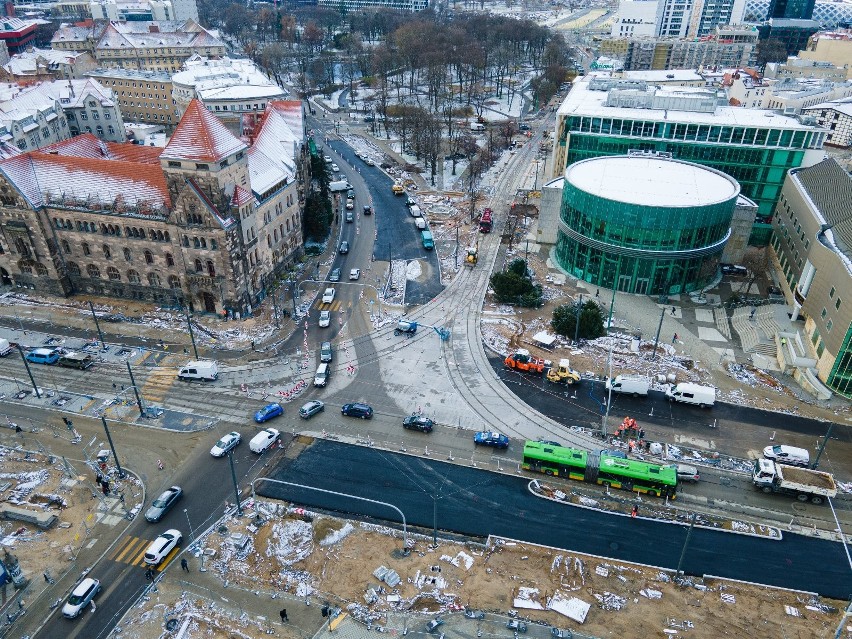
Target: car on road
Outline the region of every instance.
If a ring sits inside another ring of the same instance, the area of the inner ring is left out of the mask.
[[[341,269],[339,268],[335,268],[330,272],[328,280],[332,282],[339,282],[341,277]]]
[[[182,543],[182,535],[180,531],[176,529],[169,529],[157,537],[148,547],[144,555],[144,563],[151,566],[157,566],[178,546]]]
[[[569,629],[561,629],[553,627],[551,630],[551,636],[555,639],[573,639],[573,632]]]
[[[212,456],[217,458],[225,456],[230,451],[240,444],[241,440],[241,433],[233,431],[223,436],[212,448],[210,452]]]
[[[528,131],[530,130],[530,126],[526,124],[522,124],[519,126],[519,130],[522,131]]]
[[[299,410],[299,415],[304,419],[308,419],[314,415],[324,410],[324,403],[318,400],[311,400],[303,405]]]
[[[332,346],[330,341],[322,342],[320,349],[320,361],[323,363],[328,363],[332,361],[333,357],[333,353]]]
[[[183,495],[183,489],[179,486],[172,486],[163,492],[153,501],[151,506],[146,512],[145,516],[146,520],[153,523],[161,520],[165,515]]]
[[[348,254],[350,247],[350,246],[349,242],[344,240],[340,243],[338,251],[339,251],[339,254]]]
[[[370,123],[375,121],[375,117],[370,115],[368,115],[364,117],[363,120],[365,123]]]
[[[700,474],[697,467],[691,464],[677,463],[673,465],[675,468],[677,480],[681,482],[696,483],[700,480]]]
[[[324,160],[327,164],[331,164],[332,163],[332,159],[330,156],[326,155],[324,156]]]
[[[347,210],[345,215],[345,219],[347,223],[351,223],[354,222],[354,212],[351,210]],[[350,208],[354,208],[352,207],[347,207]]]
[[[364,161],[368,166],[375,166],[375,162],[370,158],[365,156]]]
[[[335,173],[339,172],[339,168],[337,164],[336,163],[332,163],[331,166],[331,170]]]
[[[444,620],[440,617],[436,617],[428,622],[425,630],[429,633],[435,632],[438,628],[444,624]]]
[[[267,428],[258,432],[250,441],[249,447],[252,452],[260,454],[270,448],[280,437],[280,433],[277,429],[271,428]]]
[[[102,588],[99,580],[90,577],[86,577],[74,588],[62,609],[63,616],[70,619],[76,618],[94,598],[100,592]]]
[[[371,215],[372,213],[372,207],[369,205],[364,205],[363,208],[363,214],[366,215]]]
[[[724,275],[748,276],[748,270],[745,266],[733,264],[721,264],[721,270]]]
[[[349,280],[356,281],[354,280],[359,280],[361,272],[358,268],[350,269]]]
[[[373,408],[366,404],[357,402],[343,405],[340,413],[345,416],[357,417],[363,419],[371,419],[373,415]]]
[[[407,417],[403,420],[403,428],[410,430],[414,430],[427,433],[432,432],[434,425],[433,420],[425,416],[413,414]]]
[[[353,189],[349,188],[349,190],[347,192],[347,199],[352,200],[356,199],[355,198],[355,193]]]
[[[324,328],[330,326],[331,316],[331,311],[325,310],[320,312],[318,323],[319,327]]]
[[[353,210],[354,208],[354,200],[352,199],[347,199],[346,206],[345,208],[348,210]],[[347,221],[352,221],[347,216]]]
[[[527,629],[526,623],[517,619],[510,619],[506,624],[506,628],[513,631],[517,633],[526,633]]]
[[[329,287],[325,289],[322,298],[322,304],[329,304],[333,302],[335,297],[336,291],[334,287]]]
[[[506,435],[491,431],[482,431],[475,433],[473,438],[475,445],[488,446],[501,449],[507,449],[509,446],[509,439]]]
[[[254,417],[256,423],[263,423],[281,415],[285,412],[283,408],[279,403],[271,403],[256,411]]]

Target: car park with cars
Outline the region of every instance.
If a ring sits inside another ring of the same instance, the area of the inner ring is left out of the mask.
[[[77,617],[102,589],[99,579],[86,577],[76,585],[62,609],[62,615],[67,618],[72,619]]]
[[[283,408],[279,403],[271,403],[256,411],[254,417],[256,423],[263,423],[281,415],[285,412]]]
[[[210,452],[212,456],[217,458],[225,456],[230,451],[240,444],[241,440],[241,433],[233,431],[223,436],[212,448]]]
[[[343,405],[341,411],[342,415],[364,419],[371,419],[373,415],[373,408],[366,404],[358,402]]]
[[[473,438],[475,445],[487,446],[502,449],[507,449],[509,446],[509,439],[506,435],[491,431],[481,431],[474,434]]]
[[[434,425],[434,421],[427,417],[415,414],[407,417],[403,420],[403,427],[408,430],[414,430],[427,433],[432,432]]]
[[[330,325],[331,311],[325,310],[320,312],[318,323],[319,327],[322,328],[329,327]]]
[[[271,428],[267,428],[258,432],[251,440],[249,444],[250,450],[255,453],[260,454],[270,448],[280,437],[280,433],[277,429]]]
[[[182,535],[180,531],[176,529],[169,529],[157,537],[147,548],[144,555],[144,563],[150,566],[157,566],[178,546],[182,543]]]
[[[299,410],[299,415],[304,419],[308,419],[314,415],[324,410],[324,403],[318,400],[311,400],[302,406]]]
[[[183,489],[179,486],[172,486],[161,493],[152,503],[151,507],[146,511],[145,518],[149,522],[154,523],[160,521],[165,515],[183,495]]]

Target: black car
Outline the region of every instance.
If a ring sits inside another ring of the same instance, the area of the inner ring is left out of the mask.
[[[345,416],[357,417],[363,419],[371,419],[373,415],[373,409],[369,405],[362,403],[352,403],[343,405],[341,412]]]
[[[530,130],[530,126],[526,124],[522,124],[519,126],[519,130],[522,131],[528,131]]]
[[[724,275],[748,276],[748,269],[742,265],[728,264],[721,264],[721,270]]]
[[[419,415],[410,415],[404,419],[403,426],[405,429],[414,430],[427,433],[432,432],[434,425],[434,423],[432,419]]]
[[[363,208],[363,214],[366,215],[371,215],[372,213],[372,207],[368,205],[365,205]]]
[[[339,249],[339,253],[342,254],[348,254],[349,250],[349,242],[347,241],[342,241],[340,244]]]

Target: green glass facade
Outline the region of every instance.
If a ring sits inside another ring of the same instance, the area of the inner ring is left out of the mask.
[[[711,203],[693,206],[656,206],[619,202],[583,190],[565,179],[556,252],[557,261],[570,274],[593,285],[636,294],[675,294],[697,290],[715,276],[720,255],[730,234],[730,225],[739,190],[732,197]]]
[[[648,121],[581,115],[565,117],[559,141],[563,146],[568,145],[566,152],[566,167],[578,161],[595,157],[626,154],[630,150],[640,150],[671,153],[673,158],[714,168],[736,179],[741,184],[742,193],[758,204],[758,222],[769,222],[788,169],[801,166],[807,148],[821,148],[824,133],[820,131],[728,126],[657,121]],[[762,238],[763,244],[768,240],[767,236]]]
[[[848,328],[840,350],[837,356],[831,371],[826,381],[827,385],[838,393],[848,398],[852,398],[852,324]]]

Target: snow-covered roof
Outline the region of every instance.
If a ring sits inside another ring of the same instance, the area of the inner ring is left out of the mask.
[[[63,108],[82,108],[87,100],[94,99],[103,107],[112,107],[116,104],[113,90],[104,86],[92,77],[83,79],[59,80],[39,83],[25,88],[12,100],[20,108],[34,108],[30,105],[59,101]],[[0,108],[6,108],[4,103]]]
[[[638,156],[612,156],[593,158],[577,162],[569,166],[565,172],[566,182],[587,193],[618,202],[652,207],[673,207],[706,206],[736,197],[740,190],[739,184],[732,178],[716,170],[688,162],[654,157]]]
[[[86,157],[75,157],[34,151],[0,162],[0,172],[36,209],[62,197],[67,204],[84,203],[87,208],[97,208],[97,203],[109,205],[121,200],[129,206],[144,205],[144,210],[155,210],[169,206],[169,197],[165,177],[159,165]]]
[[[7,64],[3,65],[4,69],[11,74],[16,75],[26,75],[33,74],[37,71],[39,64],[72,64],[78,56],[85,55],[85,52],[56,50],[50,49],[41,49],[34,47],[25,51],[12,56]]]
[[[281,88],[276,85],[259,86],[255,85],[242,84],[226,87],[220,87],[198,90],[197,94],[204,102],[254,100],[261,99],[266,100],[285,97],[286,93]]]
[[[161,147],[153,147],[133,144],[108,142],[99,139],[91,133],[85,133],[40,149],[42,152],[71,157],[86,157],[94,159],[106,159],[126,161],[160,166],[159,158],[163,150]]]
[[[231,133],[219,119],[208,111],[199,100],[193,98],[163,152],[161,157],[165,159],[186,160],[205,162],[217,162],[223,158],[246,148],[245,144]]]
[[[92,27],[62,26],[56,32],[52,38],[51,42],[84,42],[92,35]]]
[[[803,107],[803,112],[819,111],[824,110],[833,110],[844,115],[852,117],[852,97],[822,103],[808,107]]]
[[[185,64],[185,69],[175,74],[172,79],[174,85],[193,89],[198,97],[206,101],[267,99],[283,98],[287,92],[270,80],[250,59],[229,59],[213,60],[198,56],[192,56]]]
[[[652,83],[657,82],[666,83],[690,81],[691,82],[699,82],[703,81],[703,77],[694,70],[688,69],[672,69],[670,70],[633,70],[620,72],[621,76],[626,79],[635,80],[640,80]]]
[[[252,189],[259,196],[284,180],[293,180],[296,175],[296,156],[300,145],[304,142],[302,102],[297,101],[273,101],[268,105],[261,127],[253,145],[248,153],[248,163]]]
[[[96,50],[114,50],[144,48],[204,47],[226,47],[223,42],[214,37],[192,20],[188,20],[184,22],[124,22],[114,21],[110,23],[96,45]],[[133,25],[129,29],[126,25]]]

